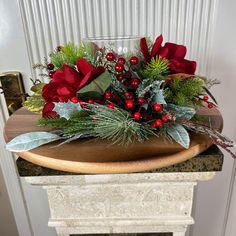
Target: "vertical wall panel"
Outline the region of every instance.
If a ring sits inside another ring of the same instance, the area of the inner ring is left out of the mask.
[[[163,34],[165,41],[171,40],[177,43],[184,43],[188,48],[188,57],[199,62],[198,72],[202,73],[206,72],[209,59],[208,49],[211,41],[212,21],[214,14],[214,10],[215,0],[116,0],[19,0],[22,7],[21,9],[24,23],[26,36],[28,44],[29,56],[32,64],[39,61],[58,45],[63,44],[69,41],[78,42],[87,37],[106,36],[139,35],[141,36],[148,35],[153,38],[161,33]]]

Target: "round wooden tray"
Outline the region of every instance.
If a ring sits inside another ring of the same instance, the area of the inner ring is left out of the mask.
[[[207,137],[197,134],[192,133],[190,148],[186,150],[176,143],[169,143],[161,138],[153,138],[143,143],[135,143],[127,147],[115,145],[111,145],[108,141],[95,139],[86,139],[75,141],[65,145],[57,146],[57,141],[26,152],[16,153],[21,157],[26,160],[35,164],[53,169],[78,173],[120,173],[139,172],[164,167],[185,161],[195,156],[205,150],[212,145],[212,141]],[[9,118],[5,126],[4,134],[6,142],[23,133],[34,131],[51,130],[37,126],[38,115],[31,113],[22,107]],[[206,120],[210,120],[212,128],[222,131],[223,123],[222,117],[218,110],[214,109],[202,109],[198,112],[206,117]]]

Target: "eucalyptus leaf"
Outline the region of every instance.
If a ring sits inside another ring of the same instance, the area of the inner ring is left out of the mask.
[[[196,113],[195,109],[194,109],[190,107],[185,107],[172,104],[168,104],[167,109],[173,111],[177,119],[183,119],[190,120],[195,114]]]
[[[110,86],[111,82],[111,76],[109,72],[107,71],[106,71],[103,73],[90,83],[78,91],[77,94],[79,98],[88,98],[90,95],[90,98],[99,97],[97,96],[102,97],[109,86]]]
[[[182,146],[187,149],[189,148],[190,140],[190,139],[189,135],[187,131],[182,125],[178,124],[174,124],[169,127],[168,127],[166,131],[170,137]]]
[[[61,137],[56,134],[55,134],[48,132],[31,132],[23,134],[22,134],[16,137],[8,143],[6,144],[6,148],[8,151],[15,152],[22,152],[30,150],[45,144],[61,139]]]
[[[54,105],[53,111],[57,112],[58,115],[62,118],[62,117],[67,119],[67,120],[69,119],[71,114],[77,111],[81,111],[82,109],[82,108],[79,103],[74,103],[70,101],[67,102],[57,102],[59,103],[54,102],[55,107]]]

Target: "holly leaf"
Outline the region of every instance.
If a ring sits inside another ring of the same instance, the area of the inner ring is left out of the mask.
[[[189,120],[194,116],[196,112],[195,109],[194,109],[190,107],[185,107],[172,104],[168,104],[167,108],[169,108],[167,109],[173,111],[177,119],[184,119]]]
[[[185,148],[188,149],[190,144],[190,139],[189,135],[187,131],[182,125],[178,124],[174,124],[169,127],[168,127],[166,131],[169,136],[178,143]]]
[[[111,76],[109,72],[107,71],[106,71],[103,73],[90,83],[78,91],[77,94],[78,97],[83,99],[92,98],[97,98],[102,97],[109,86],[110,86],[111,82]]]
[[[8,151],[15,152],[22,152],[30,150],[45,144],[61,139],[62,138],[58,135],[53,133],[47,132],[30,132],[28,133],[22,134],[16,137],[6,144],[6,148]]]
[[[58,115],[62,118],[62,117],[67,119],[68,121],[69,119],[71,114],[77,111],[81,111],[82,109],[82,108],[79,103],[74,103],[70,101],[66,102],[57,102],[59,103],[54,102],[54,106],[53,111],[57,112]]]

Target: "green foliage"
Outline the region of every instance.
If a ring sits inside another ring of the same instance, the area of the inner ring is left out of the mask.
[[[113,144],[127,145],[135,141],[139,141],[141,142],[147,139],[151,135],[155,135],[152,127],[146,124],[141,124],[137,122],[131,117],[129,113],[121,109],[116,107],[113,109],[108,108],[107,106],[96,104],[86,104],[86,108],[81,112],[75,112],[68,121],[64,118],[44,119],[39,120],[39,125],[43,126],[47,125],[55,129],[59,129],[63,131],[65,137],[70,137],[74,136],[83,137],[98,137],[98,138],[111,140]]]
[[[164,76],[168,74],[169,67],[168,64],[168,60],[165,58],[158,57],[154,58],[156,59],[152,58],[150,63],[144,68],[143,73],[143,77],[152,81],[152,82],[156,80],[161,80],[163,77]]]
[[[124,110],[117,107],[111,109],[105,106],[95,104],[97,105],[88,105],[88,110],[94,113],[90,116],[93,117],[93,123],[95,124],[94,129],[94,136],[98,137],[102,139],[106,139],[111,140],[114,144],[127,145],[137,141],[141,142],[147,139],[151,135],[155,135],[154,131],[153,131],[152,127],[146,124],[141,124],[137,122],[131,117],[129,113]]]
[[[92,127],[87,127],[86,121],[90,120],[90,119],[87,113],[83,111],[79,112],[74,112],[71,116],[69,120],[68,120],[65,118],[55,117],[57,118],[42,118],[38,121],[38,125],[41,126],[48,126],[54,129],[62,130],[65,137],[70,137],[77,134],[78,133],[84,131],[82,130],[86,130],[90,131],[87,129]]]
[[[84,47],[81,45],[78,46],[73,44],[74,43],[69,43],[62,47],[61,47],[60,51],[56,51],[54,52],[50,55],[51,59],[51,61],[55,67],[55,69],[59,69],[61,68],[63,64],[68,64],[66,65],[74,66],[76,62],[79,58],[84,57],[85,55]]]
[[[36,113],[41,113],[43,108],[45,104],[45,102],[43,98],[42,97],[42,89],[45,84],[43,83],[39,83],[39,84],[32,86],[31,90],[35,93],[32,96],[28,97],[26,101],[23,104],[23,106],[27,108],[30,111]]]
[[[174,78],[171,82],[169,86],[164,90],[165,92],[165,98],[168,103],[170,103],[182,106],[193,106],[191,105],[199,106],[202,104],[195,99],[195,98],[200,95],[204,92],[203,85],[204,87],[204,82],[205,81],[200,78],[196,77],[192,78],[186,78],[188,79],[180,78]]]

